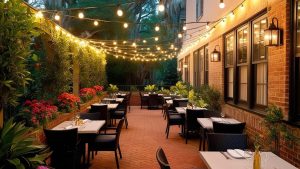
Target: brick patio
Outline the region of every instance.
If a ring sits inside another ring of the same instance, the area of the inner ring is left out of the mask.
[[[128,113],[128,117],[129,125],[128,129],[124,129],[122,130],[120,142],[123,158],[120,162],[120,168],[125,169],[146,169],[159,168],[156,159],[155,154],[158,147],[161,146],[164,150],[168,159],[172,169],[193,169],[206,168],[200,158],[198,150],[199,143],[199,139],[191,139],[186,145],[184,138],[179,136],[180,128],[176,126],[172,126],[170,129],[169,139],[166,139],[164,132],[165,132],[166,122],[162,116],[161,110],[151,110],[141,109],[138,107],[131,107],[131,112]],[[91,169],[112,169],[116,168],[115,158],[113,152],[100,152],[91,162]]]

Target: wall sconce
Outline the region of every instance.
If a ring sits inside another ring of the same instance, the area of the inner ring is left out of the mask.
[[[272,23],[269,25],[268,30],[267,28],[264,32],[264,45],[267,46],[278,46],[282,44],[282,30],[278,28],[278,19],[275,17],[272,18]],[[275,22],[276,20],[276,24],[275,26]]]
[[[220,46],[218,45],[216,45],[213,52],[211,54],[211,62],[217,62],[221,61],[221,59]],[[216,50],[217,47],[219,47],[219,51]]]
[[[183,68],[187,69],[185,68],[188,68],[188,66],[189,65],[185,64],[184,63]]]

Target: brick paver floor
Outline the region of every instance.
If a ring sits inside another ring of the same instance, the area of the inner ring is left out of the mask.
[[[157,148],[161,146],[165,152],[172,169],[193,169],[206,168],[200,158],[198,150],[199,142],[197,138],[189,140],[188,144],[185,144],[185,140],[179,135],[180,129],[178,126],[171,126],[170,130],[169,139],[166,139],[165,132],[166,122],[163,118],[161,110],[153,110],[141,109],[137,106],[135,107],[131,107],[131,111],[128,114],[128,118],[129,124],[128,129],[123,128],[121,134],[120,143],[123,159],[119,160],[121,169],[158,169],[159,167],[156,160],[156,156],[155,156]],[[112,169],[116,168],[115,158],[113,152],[98,152],[98,153],[92,161],[91,159],[91,169]]]

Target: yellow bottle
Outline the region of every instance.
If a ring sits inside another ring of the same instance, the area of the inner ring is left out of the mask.
[[[253,158],[254,159],[253,164],[253,169],[261,169],[261,158],[259,150],[258,146],[257,148],[256,146],[255,151]]]

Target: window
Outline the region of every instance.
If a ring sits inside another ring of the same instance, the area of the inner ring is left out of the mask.
[[[253,48],[252,52],[253,52],[252,62],[254,66],[254,73],[255,81],[254,79],[255,87],[254,85],[255,91],[255,104],[258,105],[267,106],[267,54],[267,50],[265,46],[264,45],[264,30],[267,29],[267,18],[264,16],[259,18],[253,22],[253,45],[252,43]]]
[[[204,69],[204,48],[202,48],[199,50],[200,62],[200,66],[199,64],[200,68],[200,84],[203,85],[204,83],[205,70]]]
[[[227,99],[233,99],[234,90],[233,92],[234,86],[234,69],[233,64],[234,50],[234,33],[229,33],[225,38],[225,69],[226,77],[225,81],[226,85],[226,95]]]
[[[248,93],[247,91],[248,81],[247,76],[248,78],[248,66],[247,62],[248,54],[248,44],[249,38],[248,34],[249,31],[248,26],[245,26],[237,30],[237,63],[238,69],[237,67],[238,75],[238,101],[241,102],[247,102],[247,97]]]
[[[189,60],[190,56],[189,55],[185,57],[184,66],[183,67],[185,74],[184,78],[185,82],[189,83],[190,82],[189,75],[189,71],[190,67]]]
[[[204,78],[205,76],[204,80],[204,84],[208,84],[209,80],[208,81],[209,75],[209,52],[207,44],[205,47],[205,56],[204,61],[205,59],[205,66],[204,64],[205,69],[205,73]]]
[[[200,85],[200,80],[199,75],[200,75],[199,60],[200,60],[199,57],[199,50],[195,50],[197,51],[194,51],[193,55],[194,63],[194,84],[192,84],[196,87],[199,87]]]
[[[200,19],[203,15],[203,0],[196,0],[196,20],[200,20]]]
[[[267,17],[264,15],[230,32],[224,36],[225,72],[225,100],[230,102],[228,103],[234,104],[245,107],[252,109],[263,108],[267,106],[268,74],[268,64],[267,60],[268,56],[268,52],[264,44],[264,30],[267,29]]]

